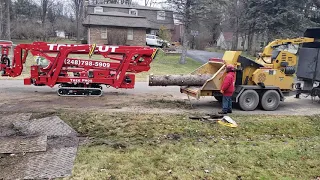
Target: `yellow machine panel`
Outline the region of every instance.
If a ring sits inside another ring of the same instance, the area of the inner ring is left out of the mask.
[[[278,87],[283,90],[290,90],[293,88],[294,78],[291,76],[286,76],[281,70],[271,69],[258,69],[253,73],[252,80],[255,84],[263,83],[266,86],[273,86]]]
[[[281,64],[282,62],[287,63],[288,63],[288,66],[296,66],[297,62],[297,58],[296,55],[292,54],[293,53],[286,52],[282,51],[284,52],[280,52],[277,59],[275,59],[273,63],[273,67],[274,69],[278,69],[282,68]]]
[[[240,51],[226,51],[224,54],[223,58],[222,58],[225,62],[227,64],[231,64],[235,66],[238,64],[238,60],[242,52]]]

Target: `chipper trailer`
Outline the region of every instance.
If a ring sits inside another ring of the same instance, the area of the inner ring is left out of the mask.
[[[149,86],[180,86],[180,91],[197,99],[204,96],[214,96],[218,101],[222,102],[222,95],[220,91],[221,84],[223,79],[226,74],[225,69],[226,65],[230,64],[236,67],[236,79],[235,83],[236,89],[233,95],[233,102],[237,103],[242,110],[247,111],[255,110],[259,105],[263,110],[272,111],[277,109],[281,101],[284,101],[286,96],[291,96],[297,93],[297,98],[300,93],[311,93],[312,96],[320,96],[319,88],[320,76],[320,58],[319,54],[320,50],[320,46],[317,39],[320,39],[320,33],[319,29],[309,29],[305,32],[306,37],[291,39],[278,39],[270,43],[265,47],[263,52],[254,60],[249,59],[241,55],[242,51],[226,51],[223,56],[222,60],[216,59],[209,60],[208,62],[189,74],[187,75],[167,75],[163,76],[149,75]],[[301,49],[298,68],[297,68],[298,59],[297,55],[287,50],[280,50],[279,47],[284,47],[290,45],[303,45],[308,46]],[[296,78],[296,71],[298,73]]]
[[[102,85],[111,86],[115,88],[125,88],[129,89],[134,88],[135,82],[135,74],[150,70],[150,64],[156,55],[157,49],[141,46],[117,46],[95,45],[82,44],[78,45],[66,44],[52,44],[44,42],[35,42],[31,44],[22,44],[14,45],[9,41],[0,41],[0,71],[2,76],[13,77],[17,77],[21,75],[25,63],[29,52],[36,58],[36,64],[30,67],[30,77],[24,79],[24,85],[46,86],[53,87],[59,84],[58,95],[63,96],[102,96]],[[90,58],[94,55],[99,56],[101,60],[94,60]],[[78,58],[88,56],[86,59]]]

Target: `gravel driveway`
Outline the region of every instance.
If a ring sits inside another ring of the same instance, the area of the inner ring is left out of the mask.
[[[223,56],[223,54],[222,53],[212,52],[203,51],[197,50],[188,50],[187,53],[187,57],[191,58],[195,60],[204,64],[204,63],[209,62],[207,61],[211,58],[222,58]]]

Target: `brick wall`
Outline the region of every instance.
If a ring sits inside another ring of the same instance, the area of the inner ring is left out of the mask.
[[[133,28],[133,40],[127,40],[127,38],[128,28],[120,27],[112,27],[100,26],[96,26],[90,28],[90,39],[91,43],[101,44],[116,45],[123,45],[138,46],[142,46],[146,45],[146,29],[140,28]],[[101,35],[105,30],[106,28],[107,30],[107,39],[102,39]]]
[[[132,46],[136,45],[141,46],[145,46],[146,44],[146,29],[142,29],[137,28],[133,29],[133,41],[131,41],[127,40],[127,45],[131,45]]]
[[[90,36],[90,40],[91,42],[89,43],[93,44],[95,43],[98,44],[107,44],[107,40],[103,39],[101,39],[101,35],[102,27],[91,27],[89,32],[91,33],[87,36]]]

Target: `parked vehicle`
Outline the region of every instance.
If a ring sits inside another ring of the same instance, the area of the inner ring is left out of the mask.
[[[165,47],[171,46],[169,45],[171,44],[167,41],[162,39],[155,35],[149,34],[147,34],[146,37],[146,45],[151,46],[162,47],[160,48]]]
[[[155,35],[147,34],[146,37],[146,45],[151,46],[163,47],[163,43],[161,39],[157,36]]]

